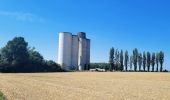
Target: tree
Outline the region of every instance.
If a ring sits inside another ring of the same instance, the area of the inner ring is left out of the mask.
[[[151,59],[150,52],[147,52],[147,63],[148,73],[150,71],[150,67]]]
[[[146,54],[147,53],[143,52],[143,68],[144,72],[146,68]]]
[[[124,62],[126,72],[127,70],[129,59],[128,51],[126,49],[125,53],[125,57]]]
[[[133,62],[133,56],[130,56],[130,70],[132,70]]]
[[[115,66],[115,70],[119,70],[119,67],[120,63],[119,65],[120,58],[119,60],[120,57],[119,52],[116,48],[115,57],[115,62],[116,62]]]
[[[45,61],[42,55],[37,51],[35,51],[35,48],[30,49],[29,47],[28,49],[28,44],[23,37],[15,37],[15,38],[7,43],[7,45],[0,50],[0,72],[40,72],[59,71],[63,71],[59,65],[52,61]]]
[[[49,72],[50,71],[51,72],[62,71],[62,70],[59,64],[58,64],[51,60],[47,61],[44,62],[48,65],[44,66],[47,68],[44,68],[44,72]]]
[[[160,51],[159,56],[160,67],[160,71],[161,73],[163,69],[164,57],[164,52]]]
[[[43,67],[45,62],[43,57],[39,52],[35,51],[35,48],[33,48],[28,50],[29,56],[29,64],[27,65],[30,65],[26,67],[25,70],[28,70],[33,72],[36,71],[36,72],[41,70],[42,72],[43,70],[42,65]]]
[[[124,70],[123,67],[124,67],[123,62],[124,59],[123,54],[123,50],[121,50],[120,55],[120,70],[123,71]]]
[[[42,63],[44,59],[43,57],[39,52],[35,51],[35,48],[30,49],[28,50],[29,56],[29,61],[31,62],[38,63]]]
[[[136,47],[133,51],[133,61],[134,67],[134,71],[137,71],[137,67],[138,55],[138,49]]]
[[[155,53],[152,53],[152,62],[151,60],[152,66],[152,72],[154,72],[155,60]]]
[[[158,72],[159,62],[159,53],[156,53],[156,66],[157,64],[156,72]]]
[[[139,71],[141,71],[142,61],[142,54],[140,53],[139,52],[138,59]]]
[[[27,64],[28,60],[28,55],[29,57],[27,49],[28,44],[24,39],[23,37],[15,37],[13,40],[8,42],[7,44],[4,48],[3,47],[1,52],[2,60],[2,61],[7,62],[9,66],[23,66]]]
[[[113,46],[110,50],[109,57],[110,69],[110,71],[113,71],[114,68],[115,70],[114,65],[114,50]]]

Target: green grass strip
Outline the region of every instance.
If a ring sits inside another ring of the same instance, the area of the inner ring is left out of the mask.
[[[2,92],[0,92],[0,100],[5,100],[5,98]]]

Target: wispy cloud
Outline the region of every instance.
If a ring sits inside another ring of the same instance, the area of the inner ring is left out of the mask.
[[[35,22],[43,22],[46,21],[42,18],[36,15],[31,13],[17,12],[12,12],[4,11],[0,11],[0,16],[5,16],[16,19],[16,20],[21,21]]]

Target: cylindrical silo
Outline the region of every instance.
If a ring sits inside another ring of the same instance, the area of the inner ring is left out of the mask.
[[[72,65],[71,69],[74,70],[78,70],[78,49],[79,45],[78,38],[76,35],[73,35],[72,38],[72,56],[71,61],[72,59]]]
[[[90,39],[86,39],[86,70],[88,70],[90,66]]]
[[[59,43],[58,58],[58,62],[64,69],[69,70],[70,70],[71,63],[71,59],[72,45],[72,34],[68,32],[60,32],[59,35]]]
[[[79,34],[78,32],[79,42],[79,46],[78,59],[78,64],[80,72],[82,69],[83,71],[86,65],[86,36],[84,32],[80,32]]]

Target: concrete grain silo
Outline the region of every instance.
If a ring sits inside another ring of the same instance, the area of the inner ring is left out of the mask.
[[[78,66],[77,68],[78,64],[78,49],[79,45],[78,38],[76,35],[73,35],[72,38],[72,55],[71,59],[72,57],[71,61],[72,59],[72,64],[71,69],[74,70],[78,70]]]
[[[89,69],[90,65],[90,39],[86,39],[86,70]]]
[[[69,70],[78,70],[83,71],[81,70],[86,70],[90,63],[90,40],[86,38],[86,33],[82,32],[79,32],[78,35],[72,35],[71,33],[67,32],[62,32],[60,33],[59,34],[59,43],[58,58],[58,62],[64,69]]]
[[[58,62],[64,69],[69,70],[70,70],[71,62],[71,56],[72,52],[71,54],[72,48],[72,34],[68,32],[60,32],[59,35],[59,43],[58,58]]]
[[[79,41],[79,49],[78,62],[78,66],[80,71],[83,70],[85,70],[86,62],[86,52],[87,54],[86,50],[87,52],[86,46],[87,42],[86,44],[86,34],[84,32],[80,32],[78,33]]]

